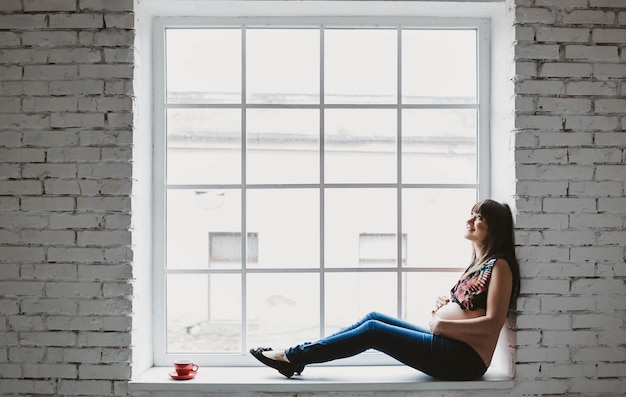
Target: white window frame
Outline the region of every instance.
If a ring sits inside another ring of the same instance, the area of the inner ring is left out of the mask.
[[[389,26],[406,25],[431,28],[472,29],[477,30],[478,94],[476,108],[479,114],[478,125],[477,159],[478,171],[476,186],[479,198],[487,197],[490,191],[489,176],[490,155],[489,148],[490,134],[489,130],[490,110],[490,20],[483,18],[443,18],[414,16],[364,17],[312,17],[308,16],[272,18],[264,17],[158,17],[153,20],[153,89],[155,94],[153,108],[154,112],[153,123],[154,136],[153,163],[154,180],[153,209],[154,214],[153,243],[153,352],[155,365],[169,365],[174,359],[183,358],[192,359],[202,365],[218,365],[223,366],[248,365],[252,362],[247,355],[191,354],[166,354],[166,312],[165,281],[166,276],[164,248],[165,242],[164,218],[165,210],[165,187],[160,181],[165,180],[165,111],[164,63],[165,29],[173,27],[199,27],[220,25],[227,26],[246,24],[261,25],[266,24],[290,26],[305,24],[326,24],[334,26],[349,26],[362,25],[369,26],[373,24]],[[370,355],[366,358],[359,357],[333,365],[370,364],[391,364],[396,362],[381,355]],[[431,187],[439,187],[447,185],[434,185]]]

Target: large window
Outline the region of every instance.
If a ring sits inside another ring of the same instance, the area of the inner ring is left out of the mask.
[[[485,69],[488,45],[486,24],[481,20],[424,20],[417,18],[334,18],[254,18],[160,19],[155,25],[155,199],[156,361],[183,355],[204,362],[238,362],[252,346],[282,347],[319,338],[353,322],[367,312],[377,310],[426,326],[436,297],[447,292],[468,262],[471,247],[462,237],[471,204],[485,192],[487,118]]]

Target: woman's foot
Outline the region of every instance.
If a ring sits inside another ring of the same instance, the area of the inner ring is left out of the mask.
[[[262,363],[277,370],[282,374],[288,378],[292,377],[294,373],[301,374],[304,368],[304,365],[296,366],[289,361],[283,350],[279,350],[275,351],[271,348],[262,348],[258,348],[250,349],[250,353]]]

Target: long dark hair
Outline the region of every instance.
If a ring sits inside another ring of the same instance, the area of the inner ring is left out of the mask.
[[[487,236],[484,242],[484,249],[482,254],[483,258],[476,258],[476,254],[473,250],[473,261],[483,261],[497,254],[502,255],[509,265],[513,278],[512,290],[509,305],[509,309],[514,309],[517,296],[519,295],[520,279],[520,275],[519,264],[516,257],[513,219],[511,210],[508,204],[502,203],[489,199],[485,199],[475,204],[471,211],[481,215],[487,225]]]

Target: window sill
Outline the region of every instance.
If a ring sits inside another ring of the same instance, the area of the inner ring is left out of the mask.
[[[309,366],[302,375],[287,379],[277,372],[265,367],[201,367],[194,379],[185,381],[177,381],[170,378],[168,374],[173,369],[162,367],[153,367],[129,383],[130,392],[153,391],[164,391],[193,392],[197,391],[212,392],[325,392],[357,391],[446,390],[512,389],[515,381],[507,375],[496,370],[489,370],[483,378],[473,381],[454,382],[437,380],[406,366],[345,366],[339,367],[317,366]]]

